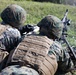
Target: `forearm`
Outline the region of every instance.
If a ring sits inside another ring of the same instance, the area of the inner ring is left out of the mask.
[[[67,72],[73,67],[73,63],[72,60],[71,60],[69,55],[67,51],[63,49],[61,49],[63,48],[59,46],[59,43],[58,45],[54,43],[51,47],[49,51],[49,54],[54,54],[56,57],[58,64],[58,71],[61,72]]]

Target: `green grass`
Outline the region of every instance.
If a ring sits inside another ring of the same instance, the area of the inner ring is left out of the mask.
[[[12,3],[17,4],[21,6],[26,10],[27,14],[27,18],[25,24],[37,24],[44,16],[49,15],[49,14],[54,15],[60,18],[60,19],[63,18],[65,11],[67,8],[69,10],[68,17],[68,18],[72,20],[72,23],[68,32],[70,37],[68,38],[69,42],[70,40],[71,45],[75,45],[76,47],[76,42],[72,40],[76,39],[76,22],[75,24],[76,16],[76,7],[68,5],[63,5],[59,4],[61,5],[57,4],[50,3],[48,2],[49,3],[44,2],[40,3],[41,2],[35,2],[23,0],[21,1],[22,0],[19,1],[15,0],[17,1],[13,0],[0,0],[0,11],[1,13],[3,9],[10,4],[14,4]],[[71,37],[74,36],[74,39],[72,38]],[[1,18],[0,20],[1,22]]]

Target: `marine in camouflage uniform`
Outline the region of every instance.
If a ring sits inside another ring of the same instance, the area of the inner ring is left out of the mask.
[[[63,25],[62,22],[60,21],[61,20],[54,16],[47,16],[41,20],[42,20],[38,23],[38,25],[40,27],[41,30],[40,30],[40,34],[44,34],[44,35],[47,35],[50,39],[53,39],[55,43],[54,45],[52,45],[52,47],[51,47],[52,49],[50,49],[49,54],[53,53],[54,54],[56,55],[56,58],[57,58],[57,63],[58,63],[58,69],[57,69],[56,75],[64,75],[66,72],[70,71],[70,69],[73,67],[73,63],[72,60],[70,59],[70,57],[67,51],[67,50],[64,49],[64,48],[62,48],[61,44],[58,41],[55,41],[58,40],[61,36],[62,35]],[[47,30],[48,29],[47,33],[46,33],[46,31],[44,30],[45,29]],[[53,19],[51,19],[52,17]],[[45,32],[45,33],[44,33]],[[48,34],[48,35],[47,34]],[[50,34],[50,35],[49,35]]]
[[[26,12],[23,8],[18,5],[14,4],[8,6],[2,11],[1,16],[1,17],[3,21],[0,25],[0,71],[1,69],[4,61],[5,64],[6,60],[7,59],[3,59],[8,55],[9,55],[10,51],[14,49],[18,44],[20,42],[23,35],[21,35],[25,32],[28,32],[33,30],[32,26],[30,25],[22,26],[26,20]]]
[[[19,71],[21,70],[17,68],[17,71],[15,69],[16,66],[15,65],[26,66],[27,68],[31,68],[30,67],[39,73],[39,75],[61,75],[61,72],[65,73],[69,71],[73,66],[73,65],[68,53],[66,53],[66,51],[62,49],[62,48],[61,44],[57,41],[55,40],[58,39],[59,39],[62,34],[63,26],[63,25],[60,19],[55,16],[51,15],[49,15],[45,17],[37,24],[40,28],[39,32],[40,32],[39,34],[31,35],[29,35],[23,39],[21,43],[19,44],[15,50],[16,51],[11,52],[9,57],[9,61],[8,59],[7,64],[11,64],[7,67],[3,70],[2,70],[1,74],[7,73],[7,75],[9,75],[8,69],[12,71],[10,73],[11,75],[13,74],[20,75],[16,72],[18,71]],[[12,66],[14,67],[10,66],[10,65],[14,65]],[[28,73],[27,75],[29,75],[29,71]],[[13,70],[10,69],[12,68]],[[12,55],[12,59],[11,57]],[[57,66],[58,64],[58,68]],[[26,72],[24,73],[26,74]],[[23,72],[22,74],[24,74]],[[32,74],[34,75],[34,73]]]

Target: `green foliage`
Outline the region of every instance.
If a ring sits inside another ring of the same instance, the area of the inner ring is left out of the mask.
[[[33,1],[31,0],[13,0],[16,1]]]
[[[25,1],[23,0],[13,0],[16,1]]]
[[[74,46],[72,45],[76,46],[76,32],[73,28],[69,30],[68,31],[68,40],[72,46]]]
[[[66,1],[64,0],[33,0],[35,1],[44,2],[48,2],[57,3],[61,4],[59,3],[64,3]]]
[[[69,42],[70,40],[71,44],[76,46],[75,40],[74,42],[72,39],[73,35],[74,36],[76,40],[76,22],[75,24],[76,16],[76,7],[68,5],[56,4],[54,4],[49,2],[45,3],[47,2],[35,2],[23,0],[0,0],[0,12],[7,6],[10,4],[14,4],[12,3],[17,4],[21,6],[26,10],[27,14],[27,18],[25,24],[29,24],[27,23],[32,24],[37,24],[44,16],[49,15],[49,14],[54,15],[60,18],[60,19],[63,18],[65,11],[67,8],[69,10],[68,17],[68,18],[72,20],[72,24],[70,25],[69,30],[68,32],[70,37],[69,38]],[[1,18],[0,20],[1,22]]]

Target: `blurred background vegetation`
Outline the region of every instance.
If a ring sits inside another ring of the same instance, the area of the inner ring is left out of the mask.
[[[2,12],[4,8],[8,6],[10,4],[17,4],[21,6],[26,10],[27,14],[27,18],[25,24],[25,25],[28,24],[37,24],[44,16],[49,15],[49,14],[54,15],[61,19],[62,19],[67,8],[69,10],[68,17],[71,21],[71,25],[67,28],[69,29],[68,32],[69,35],[67,36],[69,36],[68,39],[71,45],[72,45],[76,46],[76,8],[75,3],[76,1],[74,0],[0,0],[0,14]],[[2,21],[1,17],[0,20],[1,21]]]

